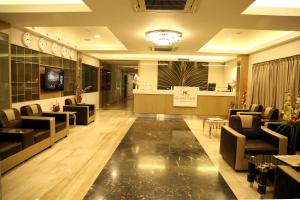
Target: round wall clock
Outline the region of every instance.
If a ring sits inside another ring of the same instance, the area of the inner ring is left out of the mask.
[[[70,50],[70,58],[73,59],[74,59],[75,55],[75,54],[74,50]]]
[[[58,52],[58,47],[57,43],[53,43],[51,47],[52,52],[53,54],[57,54],[58,53],[57,50]]]
[[[61,52],[63,56],[63,57],[67,58],[68,54],[68,49],[66,47],[62,47]]]
[[[45,52],[47,47],[47,42],[44,38],[40,38],[39,43],[39,49],[43,52]]]
[[[26,47],[30,47],[32,43],[33,37],[32,39],[32,35],[28,32],[25,32],[22,37],[22,40],[24,44]]]

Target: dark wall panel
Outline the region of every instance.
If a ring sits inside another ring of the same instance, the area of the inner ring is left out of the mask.
[[[170,89],[172,85],[173,86],[185,86],[198,87],[202,90],[206,90],[207,88],[208,76],[208,63],[204,62],[197,62],[175,61],[159,61],[158,64],[158,89]]]

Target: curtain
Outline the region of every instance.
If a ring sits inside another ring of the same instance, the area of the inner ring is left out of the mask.
[[[278,108],[281,110],[283,109],[284,93],[289,92],[295,97],[297,96],[300,91],[300,55],[274,60],[256,64],[253,65],[252,82],[250,94],[250,103],[260,104],[264,106],[270,106]]]

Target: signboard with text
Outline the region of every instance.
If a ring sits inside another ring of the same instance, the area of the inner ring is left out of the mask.
[[[197,87],[188,87],[176,86],[174,87],[173,102],[173,106],[176,107],[197,107],[197,93],[199,90],[199,88]]]

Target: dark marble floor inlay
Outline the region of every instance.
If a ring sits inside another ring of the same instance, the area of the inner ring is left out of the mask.
[[[85,197],[88,200],[111,200],[128,199],[132,200],[139,199],[163,200],[214,199],[236,199],[236,198],[203,149],[186,124],[183,119],[172,119],[158,120],[154,118],[143,118],[139,117],[134,123],[94,183]]]

